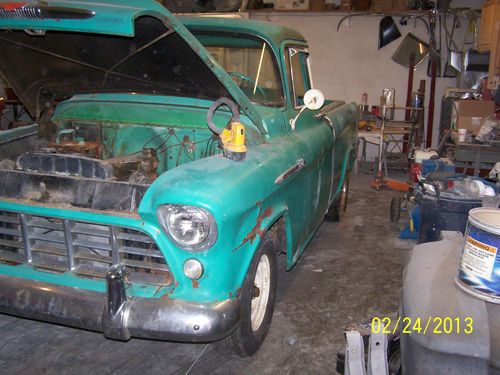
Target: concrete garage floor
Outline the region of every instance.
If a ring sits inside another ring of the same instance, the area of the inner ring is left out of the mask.
[[[280,272],[278,301],[269,335],[259,352],[252,358],[245,359],[233,358],[215,351],[213,345],[178,344],[135,339],[126,343],[107,340],[100,334],[2,315],[0,315],[0,374],[163,374],[312,374],[335,373],[335,354],[344,347],[343,329],[350,324],[368,321],[375,316],[395,316],[398,308],[399,291],[406,254],[415,245],[414,241],[398,240],[399,228],[388,220],[390,199],[395,193],[387,191],[375,192],[368,187],[372,176],[362,173],[351,178],[349,204],[344,220],[340,223],[324,222],[298,264],[291,272]]]

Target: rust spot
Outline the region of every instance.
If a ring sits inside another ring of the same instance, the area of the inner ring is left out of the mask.
[[[263,233],[262,228],[261,230],[262,221],[266,218],[271,216],[273,212],[273,208],[271,206],[266,208],[263,213],[261,213],[262,209],[262,202],[260,201],[256,203],[259,207],[259,213],[255,225],[249,233],[245,237],[241,243],[236,248],[231,251],[234,252],[244,245],[245,243],[249,242],[252,244],[257,237],[257,236],[261,237]]]
[[[169,290],[163,295],[162,294],[161,298],[169,298],[170,296],[177,287],[178,287],[179,283],[176,281],[173,288]]]
[[[228,299],[232,298],[232,292],[229,292],[228,298],[230,298]]]
[[[102,156],[103,147],[100,140],[94,141],[89,141],[83,142],[67,140],[62,140],[61,143],[56,144],[54,143],[50,143],[50,146],[55,148],[57,152],[64,153],[79,153],[83,154],[100,159]]]
[[[164,299],[169,298],[172,293],[172,290],[169,291],[160,297]]]
[[[22,264],[20,263],[18,263],[6,260],[0,260],[1,265],[2,264],[6,264],[10,266],[18,266]]]
[[[162,284],[158,286],[158,287],[155,292],[154,295],[155,296],[160,292],[162,288],[166,286],[170,286],[173,282],[173,277],[171,273],[169,272],[168,272],[164,274],[164,280]],[[177,282],[176,285],[177,287]]]
[[[192,280],[192,288],[195,289],[199,288],[199,282],[196,280]]]
[[[161,285],[159,286],[158,286],[154,294],[155,297],[161,290],[163,286]]]

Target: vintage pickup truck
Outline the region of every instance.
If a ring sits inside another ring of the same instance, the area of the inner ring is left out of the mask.
[[[0,2],[0,70],[6,83],[14,89],[38,124],[39,139],[28,144],[20,154],[0,157],[0,214],[0,312],[102,332],[108,338],[126,340],[135,337],[192,342],[221,341],[241,356],[251,356],[261,345],[271,325],[277,285],[277,256],[284,253],[286,268],[292,269],[326,215],[338,220],[346,206],[349,174],[356,150],[357,106],[339,101],[326,101],[311,85],[307,43],[301,34],[281,25],[223,18],[176,17],[155,1],[112,0],[99,3],[90,0],[27,2]]]

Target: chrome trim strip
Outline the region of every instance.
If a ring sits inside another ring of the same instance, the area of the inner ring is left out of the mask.
[[[16,137],[11,138],[4,140],[0,140],[0,145],[6,144],[9,143],[16,141],[33,136],[38,136],[38,131],[34,131],[36,132],[32,132],[20,135]]]
[[[73,236],[71,229],[71,224],[68,219],[67,221],[66,218],[63,222],[64,233],[66,250],[67,250],[68,263],[68,267],[71,272],[75,269],[74,255]]]
[[[31,242],[30,238],[29,229],[26,216],[25,214],[18,214],[20,222],[21,230],[22,235],[23,239],[24,250],[27,264],[28,263],[32,263],[33,258],[32,260]]]
[[[120,262],[119,246],[117,230],[117,227],[113,226],[109,226],[110,236],[110,241],[112,253],[112,258],[114,263],[117,264]]]
[[[305,163],[304,159],[299,159],[295,164],[284,172],[279,176],[275,179],[275,184],[280,184],[298,172],[305,167]]]
[[[326,116],[330,113],[346,104],[344,101],[333,101],[333,102],[322,108],[320,112],[317,114],[315,116],[316,119],[319,119]]]

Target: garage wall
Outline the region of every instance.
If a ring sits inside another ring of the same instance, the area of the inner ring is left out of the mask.
[[[378,30],[381,17],[353,17],[342,24],[338,32],[336,30],[337,24],[345,14],[331,13],[301,13],[264,13],[252,12],[247,16],[251,19],[274,22],[293,27],[301,31],[309,42],[312,59],[312,73],[315,87],[321,89],[329,99],[342,99],[359,103],[363,92],[368,93],[369,106],[379,104],[382,88],[396,88],[396,104],[405,105],[408,70],[390,59],[402,39],[401,38],[378,50]],[[455,79],[438,78],[436,85],[436,99],[434,119],[435,128],[439,127],[440,101],[445,87],[457,86]],[[394,17],[402,36],[409,32],[428,42],[428,34],[424,25],[419,21],[409,21],[406,26],[399,25],[398,18]],[[427,60],[415,71],[413,87],[416,92],[421,79],[426,79],[426,100],[425,105],[427,110],[430,90],[430,79],[426,74]],[[480,9],[484,0],[455,0],[451,3],[455,8],[466,7]],[[462,27],[456,31],[455,39],[461,48],[467,24],[462,19]],[[433,131],[433,145],[437,145],[437,131]],[[470,33],[466,39],[470,42],[475,39]],[[374,155],[375,151],[369,150],[369,157]],[[0,79],[0,94],[2,91],[2,83]],[[448,24],[451,29],[451,18]]]
[[[290,26],[302,32],[309,42],[312,59],[312,70],[314,86],[322,90],[327,98],[338,99],[360,103],[362,92],[368,93],[368,105],[375,105],[379,103],[383,88],[396,88],[396,105],[405,105],[406,99],[408,69],[392,61],[391,57],[401,41],[402,37],[378,50],[378,30],[381,17],[370,17],[364,16],[352,17],[350,22],[344,21],[337,33],[336,29],[338,23],[345,14],[326,13],[262,13],[254,12],[250,14],[250,19],[269,21]],[[422,22],[410,20],[406,26],[399,25],[399,18],[393,17],[403,37],[410,32],[424,41],[428,42],[429,38],[426,28]],[[434,119],[435,126],[439,127],[440,101],[445,87],[456,87],[456,79],[438,78],[436,85],[436,99]],[[430,90],[430,79],[427,75],[427,60],[415,71],[413,87],[417,91],[421,79],[426,79],[426,100],[425,105],[427,110]],[[481,8],[483,0],[461,1],[452,1],[453,7],[462,7]],[[458,37],[454,38],[461,48],[467,23],[462,19],[462,27],[454,32]],[[433,131],[433,145],[437,145],[437,131]],[[447,28],[451,29],[452,21],[450,17]],[[469,35],[468,40],[473,41],[473,36]],[[445,50],[443,33],[443,50]],[[373,156],[375,152],[369,152]]]

